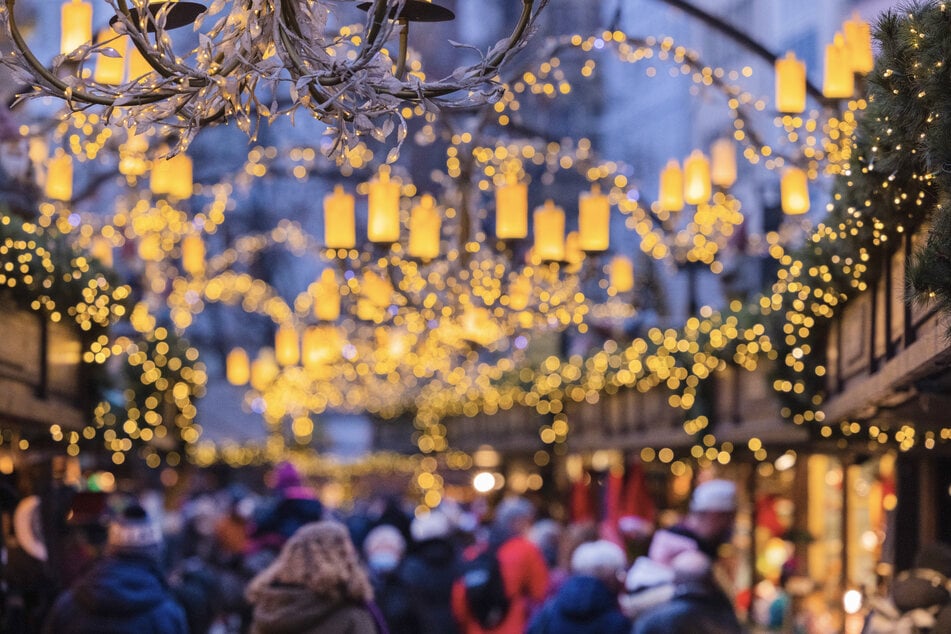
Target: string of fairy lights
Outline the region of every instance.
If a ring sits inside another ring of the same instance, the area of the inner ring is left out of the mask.
[[[180,192],[142,187],[164,163],[150,157],[153,132],[109,128],[97,115],[78,112],[63,119],[55,132],[62,147],[47,162],[41,139],[34,143],[49,193],[65,156],[92,165],[106,156],[115,158],[127,190],[112,213],[72,209],[72,191],[41,203],[36,224],[22,226],[26,234],[54,231],[101,259],[133,245],[148,299],[128,307],[129,286],[110,287],[100,273],[90,273],[83,299],[59,308],[56,295],[39,295],[30,306],[51,315],[68,314],[85,330],[128,320],[137,337],[98,335],[84,350],[85,362],[102,365],[114,356],[125,358],[146,391],[127,389],[123,408],[102,401],[81,438],[101,441],[119,465],[128,451],[139,450],[150,467],[175,466],[183,457],[178,451],[159,452],[152,441],[174,432],[197,465],[222,460],[236,465],[276,459],[291,446],[305,447],[314,433],[313,418],[328,410],[362,410],[390,419],[411,412],[421,454],[447,456],[449,468],[468,468],[465,454],[451,450],[446,420],[527,406],[552,419],[537,432],[546,447],[563,446],[571,434],[568,403],[594,403],[619,389],[666,390],[668,406],[684,411],[684,432],[698,440],[688,451],[695,461],[727,463],[739,448],[711,434],[702,394],[704,382],[729,365],[753,372],[774,364],[821,379],[825,369],[809,360],[822,354],[812,336],[816,320],[830,318],[844,298],[831,279],[845,276],[857,292],[866,289],[865,253],[829,257],[826,264],[805,267],[774,232],[764,236],[766,252],[781,265],[774,291],[749,306],[734,301],[723,312],[704,306],[680,327],[655,327],[629,341],[607,340],[585,356],[549,356],[535,367],[525,354],[538,327],[585,333],[592,316],[630,317],[635,284],[621,281],[622,263],[605,259],[558,266],[533,263],[514,270],[483,229],[460,244],[443,235],[441,257],[425,266],[397,243],[384,255],[361,249],[327,249],[298,223],[285,221],[267,232],[245,235],[212,255],[205,253],[246,192],[263,179],[289,175],[306,186],[320,170],[326,146],[254,146],[234,176]],[[637,237],[642,255],[656,262],[699,262],[717,274],[723,266],[717,257],[743,219],[741,204],[725,190],[711,193],[689,218],[659,198],[647,207],[639,197],[632,167],[597,157],[589,139],[548,141],[533,137],[513,141],[515,131],[525,127],[523,101],[530,98],[563,99],[579,91],[577,84],[597,75],[597,55],[609,52],[623,62],[643,65],[647,76],[657,76],[659,63],[690,79],[697,90],[719,90],[733,122],[729,136],[748,163],[784,173],[796,166],[808,180],[849,173],[854,130],[868,104],[864,99],[843,99],[840,111],[789,112],[772,119],[781,139],[770,145],[757,133],[754,113],[764,113],[769,104],[738,85],[754,71],[706,67],[697,54],[668,39],[636,39],[617,29],[588,37],[576,35],[544,42],[530,68],[508,83],[489,114],[500,138],[453,130],[438,182],[449,187],[463,175],[463,161],[472,160],[470,185],[481,197],[475,213],[480,227],[490,220],[491,195],[512,177],[526,183],[529,171],[540,172],[541,186],[569,170],[598,185]],[[201,395],[208,378],[194,348],[171,340],[173,333],[186,334],[208,303],[229,304],[272,320],[279,335],[308,327],[321,345],[311,349],[312,364],[299,357],[280,362],[276,345],[256,382],[248,359],[246,407],[263,415],[271,435],[262,446],[215,445],[201,441],[193,400]],[[949,440],[948,429],[920,438],[907,426],[895,431],[844,423],[836,431],[823,420],[820,392],[807,380],[779,377],[772,382],[776,392],[813,399],[802,409],[786,406],[782,414],[798,424],[818,423],[822,436],[868,434],[877,442],[894,440],[902,450]],[[308,289],[289,299],[246,270],[259,254],[274,248],[314,259],[321,274]],[[377,162],[378,150],[363,142],[348,145],[338,173],[355,178]],[[475,297],[491,309],[468,332],[484,332],[488,324],[502,324],[500,332],[481,341],[467,335],[458,311]],[[429,507],[437,505],[441,483],[435,462],[414,457],[417,482]],[[819,224],[809,244],[843,243],[861,220],[855,213],[838,225]],[[345,310],[341,319],[314,323],[322,283],[334,286]],[[424,120],[415,141],[429,145],[442,138],[442,128],[431,112],[407,105],[400,115]],[[682,468],[685,464],[669,447],[642,450],[640,458]],[[744,447],[766,470],[770,454],[755,437]],[[14,248],[45,258],[26,238],[7,238],[3,254]],[[72,456],[80,451],[77,434],[50,431]],[[26,274],[8,267],[1,279],[8,288],[31,283]],[[398,180],[402,198],[419,201],[420,193],[406,175]],[[760,322],[778,313],[784,318],[780,340]],[[529,296],[520,311],[511,298],[527,279]],[[461,211],[448,194],[441,203],[448,220]],[[465,258],[475,265],[455,270],[451,264]],[[874,222],[879,242],[890,234]],[[88,272],[78,258],[70,264],[82,274]],[[163,408],[171,402],[176,410],[169,420]],[[404,203],[400,219],[407,224],[410,210]]]

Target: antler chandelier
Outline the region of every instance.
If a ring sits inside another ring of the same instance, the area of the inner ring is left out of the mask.
[[[92,5],[82,0],[71,0],[63,5],[61,52],[48,69],[28,46],[15,20],[15,0],[5,0],[0,7],[0,21],[16,48],[1,60],[33,89],[25,97],[52,96],[63,100],[73,111],[99,107],[109,119],[122,125],[165,124],[181,129],[180,143],[185,146],[201,127],[230,119],[253,138],[258,124],[303,108],[335,130],[335,151],[354,145],[356,136],[366,134],[382,142],[397,128],[399,142],[406,133],[400,110],[407,102],[428,108],[473,106],[493,101],[503,89],[496,76],[504,61],[525,45],[536,17],[549,0],[522,0],[522,12],[510,35],[482,54],[480,62],[458,68],[442,79],[428,80],[420,70],[407,68],[409,24],[415,21],[440,21],[454,18],[450,10],[422,0],[372,0],[355,6],[366,11],[364,26],[348,26],[345,13],[353,4],[331,0],[216,0],[208,7],[192,2],[131,0],[106,0],[114,11],[109,27],[92,37]],[[197,39],[172,30],[192,23]],[[399,47],[394,56],[386,47],[396,33]]]

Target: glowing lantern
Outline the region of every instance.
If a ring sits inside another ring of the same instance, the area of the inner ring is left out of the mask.
[[[48,198],[55,200],[68,201],[72,198],[73,188],[73,171],[72,156],[58,149],[54,156],[50,157],[48,163],[48,171],[45,184],[45,193]]]
[[[145,154],[148,149],[148,141],[145,134],[140,134],[136,132],[135,127],[128,130],[126,141],[119,146],[119,162],[118,169],[121,174],[128,176],[142,176],[147,170],[147,163]]]
[[[426,260],[430,260],[439,256],[440,242],[441,219],[433,197],[429,195],[423,195],[419,204],[413,207],[411,211],[408,250],[409,256]]]
[[[80,0],[73,0],[61,6],[61,53],[65,55],[85,44],[90,43],[92,39],[92,24],[93,10],[91,4]]]
[[[156,262],[164,259],[165,254],[163,248],[160,236],[154,232],[141,237],[138,243],[137,250],[139,258],[143,260]]]
[[[305,368],[312,369],[335,360],[339,355],[342,348],[338,332],[334,327],[326,326],[313,326],[305,330],[302,345],[302,362]]]
[[[365,272],[362,281],[362,294],[372,305],[381,308],[389,306],[392,298],[393,291],[393,287],[389,280],[377,274],[372,269]]]
[[[536,208],[533,215],[534,223],[534,249],[536,257],[543,261],[553,261],[560,262],[565,260],[565,216],[564,211],[550,200],[546,200],[544,206]]]
[[[711,145],[711,170],[710,177],[713,184],[719,187],[728,188],[734,184],[737,178],[737,167],[736,146],[732,139],[728,138],[719,138]]]
[[[247,353],[243,348],[238,347],[230,351],[226,358],[226,377],[229,383],[236,386],[244,385],[248,383],[251,374],[250,363]]]
[[[129,63],[128,76],[129,80],[136,80],[154,71],[152,66],[134,45],[129,48]]]
[[[181,248],[182,254],[182,268],[189,274],[196,277],[204,274],[205,270],[205,259],[206,251],[204,243],[200,235],[187,235],[182,240]]]
[[[101,262],[105,266],[110,268],[114,265],[113,252],[113,245],[111,241],[104,237],[100,236],[95,236],[92,240],[90,247],[90,254]]]
[[[618,255],[613,257],[609,265],[609,282],[611,287],[618,293],[624,293],[634,289],[634,273],[633,262],[627,257]]]
[[[278,375],[280,371],[276,362],[273,349],[265,348],[260,351],[258,355],[251,364],[249,381],[252,388],[259,391],[263,391]]]
[[[170,157],[154,161],[152,168],[150,183],[150,189],[154,195],[166,195],[172,198],[183,200],[191,197],[193,190],[193,167],[191,158],[183,152]]]
[[[601,193],[599,185],[595,184],[589,192],[582,192],[579,197],[579,248],[587,252],[600,252],[608,249],[610,237],[610,202],[608,197]]]
[[[797,59],[793,52],[789,51],[783,59],[775,60],[775,92],[776,108],[778,112],[787,113],[802,113],[806,107],[806,74],[805,63]]]
[[[844,34],[852,70],[861,74],[866,74],[873,70],[874,64],[871,33],[869,24],[860,18],[858,13],[853,13],[852,19],[844,22]]]
[[[527,307],[532,294],[532,282],[527,276],[519,274],[512,283],[508,293],[509,301],[508,305],[512,310],[521,311]]]
[[[316,318],[322,321],[334,321],[339,318],[341,310],[340,290],[335,273],[332,269],[324,269],[321,274],[320,280],[311,285],[313,300],[314,314]]]
[[[368,201],[368,239],[373,242],[391,244],[399,241],[400,233],[399,211],[400,195],[400,184],[390,180],[390,167],[384,164],[379,170],[377,177],[368,183],[369,190]]]
[[[496,237],[501,240],[518,239],[525,239],[528,234],[528,193],[526,184],[518,182],[516,173],[510,171],[506,176],[506,182],[496,189]]]
[[[96,82],[109,85],[118,85],[123,82],[125,73],[125,62],[128,46],[128,39],[121,37],[113,28],[109,27],[102,31],[97,39],[99,43],[108,42],[107,46],[117,53],[116,57],[100,52],[97,58],[93,78]]]
[[[672,158],[661,172],[660,177],[658,203],[661,210],[672,212],[683,210],[684,205],[684,182],[683,175],[678,161]]]
[[[830,99],[849,98],[854,94],[854,76],[850,59],[849,50],[842,35],[837,32],[832,44],[827,45],[825,59],[823,89],[823,95]]]
[[[807,175],[803,169],[791,167],[786,169],[782,176],[781,183],[781,206],[784,213],[790,215],[798,215],[808,213],[810,206]]]
[[[684,180],[684,199],[686,203],[696,205],[707,202],[711,195],[712,186],[711,182],[710,165],[706,156],[699,150],[694,150],[684,162],[683,176]]]
[[[345,192],[342,185],[335,185],[333,192],[325,196],[323,202],[325,239],[325,245],[331,249],[353,249],[356,243],[355,230],[355,207],[354,196]]]
[[[280,326],[275,335],[275,358],[279,365],[286,366],[296,365],[300,359],[300,343],[297,331],[293,326]]]

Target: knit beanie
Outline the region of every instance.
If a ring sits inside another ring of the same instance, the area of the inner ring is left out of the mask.
[[[107,553],[116,556],[132,556],[149,557],[158,559],[161,553],[162,535],[159,526],[151,520],[144,508],[136,503],[132,503],[110,522],[108,530],[107,545]]]

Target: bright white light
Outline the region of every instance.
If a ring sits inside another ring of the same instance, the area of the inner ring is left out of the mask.
[[[494,489],[495,485],[495,478],[493,474],[488,472],[480,472],[474,476],[472,484],[475,490],[480,493],[486,493]]]
[[[856,614],[861,610],[862,604],[862,593],[857,590],[853,589],[845,592],[843,596],[843,605],[844,609],[847,614]]]
[[[775,468],[779,471],[785,471],[795,466],[797,458],[795,452],[790,451],[778,457],[775,461]]]

